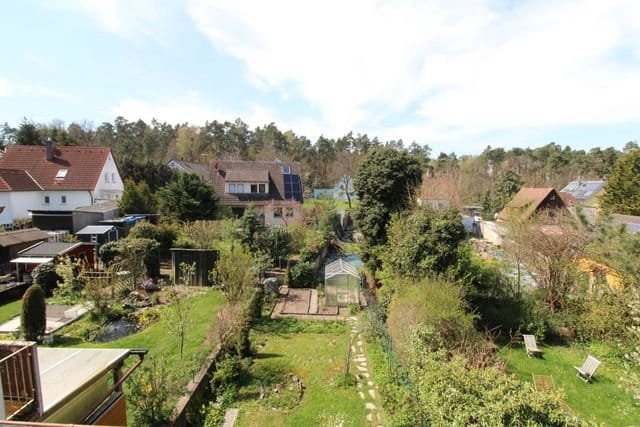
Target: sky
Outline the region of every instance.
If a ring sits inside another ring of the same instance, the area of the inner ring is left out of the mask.
[[[578,149],[611,146],[622,148],[627,141],[640,141],[640,2],[636,0],[556,1],[537,0],[349,1],[134,0],[4,1],[0,18],[0,121],[17,127],[24,118],[38,123],[90,121],[95,127],[120,115],[133,122],[138,119],[202,125],[205,121],[242,119],[252,128],[274,122],[282,132],[289,129],[314,141],[321,135],[334,139],[350,132],[430,146],[434,153],[478,154],[486,147],[536,147],[552,142]]]

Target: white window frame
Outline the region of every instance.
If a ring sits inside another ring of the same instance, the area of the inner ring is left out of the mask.
[[[263,194],[267,193],[266,189],[267,187],[266,183],[258,183],[258,193],[262,193]]]
[[[112,172],[111,175],[111,182],[114,183],[116,182],[116,176],[115,172]]]
[[[109,181],[109,173],[107,172],[105,172],[105,177],[104,175],[105,181],[107,184]]]
[[[285,174],[291,174],[291,169],[290,165],[282,165],[282,173]]]

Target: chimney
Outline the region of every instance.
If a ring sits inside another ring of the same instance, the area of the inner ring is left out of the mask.
[[[54,157],[54,146],[51,137],[48,137],[45,142],[46,150],[46,160],[48,161],[52,161]]]

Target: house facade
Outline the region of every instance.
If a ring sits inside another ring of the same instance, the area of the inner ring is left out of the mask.
[[[300,222],[302,218],[302,208],[303,198],[299,162],[279,162],[220,160],[204,164],[172,160],[167,164],[171,168],[180,172],[197,174],[210,183],[214,188],[219,206],[229,207],[235,215],[241,216],[247,208],[254,208],[267,225],[288,225]]]
[[[31,219],[39,228],[52,229],[51,221],[46,221],[42,224],[37,224],[36,217],[71,217],[74,209],[83,206],[89,206],[108,200],[117,200],[121,198],[124,187],[114,159],[109,148],[95,147],[54,147],[50,141],[46,146],[8,146],[0,157],[0,224],[9,229],[19,220]],[[72,230],[73,227],[65,223],[71,221],[62,221],[60,228]]]

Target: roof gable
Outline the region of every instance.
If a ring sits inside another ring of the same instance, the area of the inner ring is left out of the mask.
[[[531,188],[525,187],[520,190],[498,215],[498,219],[507,221],[514,212],[520,212],[521,219],[527,219],[542,207],[548,205],[559,208],[567,208],[563,199],[554,188]]]
[[[79,147],[71,146],[54,148],[54,157],[51,161],[46,159],[46,147],[40,146],[25,146],[13,145],[6,148],[0,159],[0,168],[26,171],[43,190],[94,190],[99,181],[102,170],[110,154],[110,149],[102,147]]]

